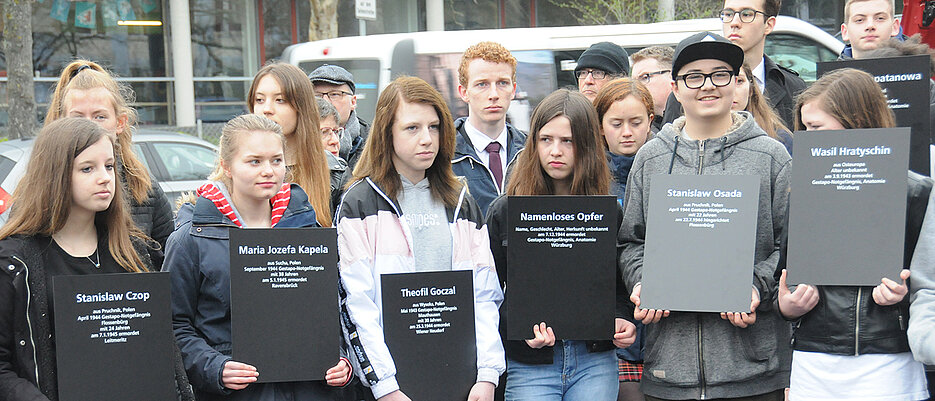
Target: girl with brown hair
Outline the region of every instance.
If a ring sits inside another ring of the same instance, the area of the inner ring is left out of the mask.
[[[13,194],[10,218],[0,230],[0,258],[4,267],[0,276],[0,395],[7,400],[58,400],[53,322],[54,310],[51,281],[54,276],[138,272],[154,270],[145,245],[149,239],[136,227],[131,219],[116,161],[114,133],[83,118],[64,118],[46,124],[36,139],[26,172]],[[180,388],[187,388],[187,380],[177,372]]]
[[[93,121],[116,135],[116,170],[125,186],[130,204],[130,210],[133,220],[143,233],[157,242],[164,248],[167,239],[173,230],[172,211],[167,198],[158,183],[153,181],[147,169],[133,151],[132,131],[137,121],[137,112],[129,105],[135,96],[130,88],[117,82],[114,76],[101,66],[91,61],[79,59],[68,64],[62,71],[54,91],[45,120],[46,125],[64,117],[81,117]],[[152,255],[157,268],[161,267],[161,256],[157,252]]]
[[[531,127],[524,149],[516,159],[516,167],[509,178],[505,195],[510,196],[537,195],[609,195],[610,173],[602,152],[605,146],[595,109],[583,94],[562,89],[549,95],[536,107],[531,118]],[[594,341],[556,340],[556,335],[545,321],[533,327],[530,334],[533,339],[522,341],[504,341],[507,358],[507,381],[504,394],[507,400],[541,399],[545,400],[586,399],[615,400],[618,392],[617,359],[613,349],[630,346],[635,338],[635,325],[622,318],[616,318],[613,341]],[[507,250],[504,244],[508,234],[507,213],[507,197],[503,195],[492,202],[487,217],[491,250],[494,256],[502,287],[506,288],[507,266]],[[505,322],[501,320],[501,327],[505,328]]]
[[[286,141],[285,145],[288,176],[286,181],[298,184],[308,195],[310,203],[317,213],[317,221],[323,227],[332,227],[330,177],[325,152],[320,139],[319,117],[312,84],[303,72],[296,66],[280,62],[274,62],[266,65],[257,72],[248,93],[247,101],[250,112],[270,118],[281,126]]]
[[[737,83],[731,108],[732,111],[747,111],[752,114],[757,124],[772,138],[781,142],[791,156],[792,150],[792,134],[784,124],[776,112],[770,105],[755,83],[753,72],[749,65],[743,64],[742,73],[737,76]]]
[[[381,274],[429,271],[472,270],[474,278],[474,303],[477,358],[477,376],[467,400],[492,400],[498,379],[504,370],[503,350],[497,330],[498,310],[502,295],[487,240],[487,233],[479,207],[467,192],[467,187],[457,180],[452,171],[450,162],[454,153],[455,130],[448,106],[436,90],[419,78],[399,77],[385,88],[378,99],[375,119],[362,155],[354,170],[354,179],[347,189],[337,212],[338,241],[342,290],[342,329],[357,357],[352,359],[362,382],[368,386],[374,398],[381,400],[409,400],[405,388],[400,388],[395,373],[408,367],[396,366],[383,337],[382,315]],[[438,361],[438,369],[443,369],[444,361]]]

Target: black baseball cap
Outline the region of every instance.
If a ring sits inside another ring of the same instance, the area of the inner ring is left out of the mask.
[[[721,36],[717,34],[709,32],[701,32],[690,36],[681,41],[676,47],[673,62],[671,74],[673,79],[676,79],[681,69],[687,64],[697,60],[708,59],[714,59],[726,62],[733,70],[735,75],[739,73],[744,60],[744,52],[740,47]]]

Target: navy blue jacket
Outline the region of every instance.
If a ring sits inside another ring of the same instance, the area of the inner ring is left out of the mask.
[[[488,167],[482,163],[464,127],[467,118],[463,117],[456,120],[454,124],[457,131],[455,152],[452,162],[452,170],[456,176],[462,176],[466,178],[470,194],[475,200],[480,208],[482,213],[486,216],[490,203],[498,196],[504,192],[498,188]],[[503,166],[503,173],[507,173],[508,167],[515,159],[517,154],[525,146],[526,134],[507,123],[507,166]]]
[[[297,399],[323,399],[329,390],[323,382],[252,384],[242,391],[232,391],[222,386],[221,379],[224,364],[231,359],[231,347],[229,244],[229,230],[238,228],[233,222],[219,212],[214,203],[205,198],[198,198],[195,204],[187,203],[179,209],[175,230],[168,239],[163,270],[171,272],[171,288],[173,299],[173,328],[183,361],[198,400],[232,399],[255,400],[276,400],[289,398],[288,394],[311,394]],[[309,204],[307,194],[297,185],[292,183],[290,202],[276,228],[317,227],[315,210]]]

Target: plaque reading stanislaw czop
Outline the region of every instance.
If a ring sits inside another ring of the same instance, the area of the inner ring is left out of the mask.
[[[126,273],[122,274],[97,274],[74,276],[56,276],[52,279],[54,308],[56,356],[58,375],[58,399],[62,401],[107,400],[144,400],[161,401],[175,398],[171,309],[169,273]]]
[[[388,274],[381,275],[384,339],[396,366],[396,378],[401,391],[413,400],[466,400],[477,377],[477,357],[474,307],[473,272],[468,270],[454,271]]]
[[[930,166],[930,146],[935,140],[931,135],[930,104],[930,56],[924,55],[899,57],[843,60],[817,63],[817,72],[820,77],[828,72],[842,68],[855,68],[865,71],[874,76],[874,80],[883,88],[889,108],[893,111],[898,125],[902,127],[911,127],[909,169],[923,175],[929,175],[935,173]]]
[[[278,228],[274,229],[230,229],[232,359],[255,366],[259,373],[258,382],[271,382],[324,380],[325,372],[339,361],[340,337],[337,285],[337,237],[335,228]]]
[[[797,132],[795,136],[794,161],[792,165],[787,258],[788,282],[818,285],[878,285],[884,276],[900,283],[898,276],[903,264],[907,181],[910,135],[908,128]]]
[[[507,334],[509,340],[533,338],[533,326],[543,321],[552,328],[557,339],[587,340],[611,340],[613,335],[616,299],[616,235],[619,227],[617,202],[613,196],[512,196],[508,198],[507,298],[506,304]]]
[[[751,303],[760,182],[760,177],[732,175],[653,175],[651,179],[649,206],[642,273],[641,308],[701,312],[749,312]]]

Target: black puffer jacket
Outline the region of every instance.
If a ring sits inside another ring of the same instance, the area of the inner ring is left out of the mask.
[[[799,318],[795,324],[793,343],[795,350],[843,355],[882,354],[910,352],[907,335],[909,301],[907,296],[902,302],[888,306],[879,306],[872,298],[872,286],[817,286],[819,293],[819,302],[811,311]],[[919,235],[933,183],[932,179],[922,176],[910,171],[907,195],[907,207],[904,266],[908,269]],[[785,268],[786,259],[785,234],[778,272]]]
[[[0,241],[0,288],[0,400],[22,401],[58,400],[57,380],[55,363],[51,356],[54,352],[51,325],[48,315],[49,301],[42,257],[41,240],[34,236],[13,236]],[[191,388],[181,364],[181,355],[175,346],[175,371],[177,394],[179,400],[194,400]],[[134,246],[146,265],[152,268],[144,244],[135,241]],[[101,246],[106,246],[106,238],[101,236]]]

